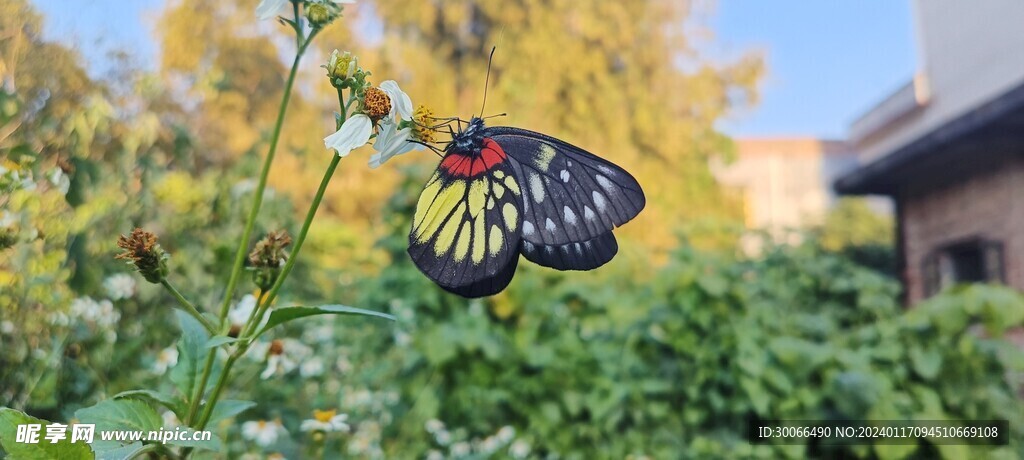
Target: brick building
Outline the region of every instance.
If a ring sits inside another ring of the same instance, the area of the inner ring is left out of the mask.
[[[849,133],[855,150],[860,153],[862,166],[839,178],[834,185],[839,193],[861,195],[869,194],[891,196],[895,205],[900,272],[910,304],[920,300],[953,283],[976,281],[1002,282],[1024,290],[1024,35],[1019,28],[1024,19],[1024,3],[1017,0],[992,0],[974,3],[957,0],[914,0],[921,73],[853,123]]]

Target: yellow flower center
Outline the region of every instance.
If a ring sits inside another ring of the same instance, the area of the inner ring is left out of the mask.
[[[413,137],[421,142],[428,143],[434,143],[434,129],[429,128],[433,122],[433,112],[427,107],[423,105],[418,106],[413,115],[414,121],[412,129],[413,131]]]
[[[335,410],[313,410],[313,418],[318,421],[323,423],[327,423],[336,415],[337,411]]]
[[[364,107],[368,116],[374,120],[378,120],[389,114],[391,109],[391,101],[387,94],[383,91],[374,87],[366,89],[364,101]]]
[[[350,64],[355,58],[351,53],[346,51],[338,56],[333,68],[328,69],[329,73],[332,78],[345,78]]]

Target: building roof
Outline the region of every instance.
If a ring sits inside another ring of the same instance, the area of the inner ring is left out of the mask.
[[[870,194],[893,195],[909,180],[920,177],[937,180],[962,173],[958,165],[965,160],[979,160],[995,151],[992,147],[999,146],[999,151],[1005,152],[1008,146],[1019,146],[1024,152],[1024,84],[1021,84],[965,112],[921,136],[888,153],[884,154],[844,175],[835,181],[834,188],[839,194]]]

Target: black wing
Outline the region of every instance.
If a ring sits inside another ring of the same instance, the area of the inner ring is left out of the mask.
[[[645,197],[639,184],[629,173],[614,164],[570,144],[540,133],[509,127],[491,127],[484,134],[497,142],[511,159],[512,168],[522,189],[522,252],[529,260],[542,265],[562,270],[589,270],[608,262],[617,253],[617,244],[611,231],[635,217],[645,207]]]
[[[419,198],[410,233],[408,253],[419,269],[445,290],[467,297],[478,297],[496,294],[507,286],[514,275],[521,243],[520,234],[522,220],[520,190],[508,161],[483,174],[471,178],[454,176],[439,168],[428,182]]]

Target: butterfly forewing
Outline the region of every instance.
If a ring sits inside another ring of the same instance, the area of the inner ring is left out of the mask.
[[[635,217],[645,206],[645,198],[639,185],[629,173],[617,166],[574,146],[542,134],[516,128],[496,127],[487,129],[487,135],[502,147],[511,159],[512,169],[522,187],[522,252],[530,260],[539,264],[559,269],[588,270],[604,264],[614,256],[617,250],[617,244],[611,231]]]
[[[443,288],[467,297],[490,295],[500,291],[509,283],[515,270],[520,249],[521,215],[521,188],[502,151],[501,156],[486,157],[495,161],[474,160],[468,157],[449,156],[426,185],[418,201],[410,235],[409,254],[419,269]]]

